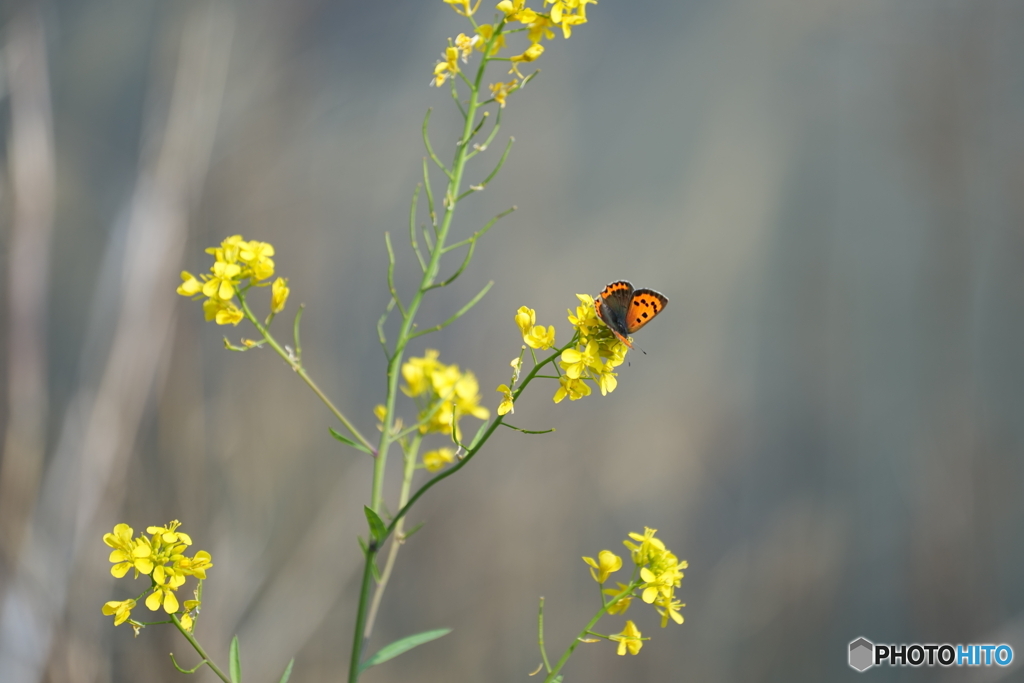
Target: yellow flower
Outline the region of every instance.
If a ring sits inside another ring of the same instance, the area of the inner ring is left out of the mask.
[[[612,615],[625,613],[628,609],[633,599],[631,595],[626,595],[608,606],[607,613]],[[618,588],[612,588],[604,589],[601,593],[614,597],[623,593],[629,587],[625,584],[617,583]]]
[[[585,7],[588,1],[596,4],[596,0],[545,0],[545,4],[553,3],[550,13],[551,21],[555,24],[561,24],[564,36],[567,40],[571,34],[571,27],[575,25],[579,25],[587,22]]]
[[[174,592],[177,586],[173,586],[169,583],[160,583],[154,587],[153,591],[147,598],[145,604],[152,611],[156,611],[162,605],[167,614],[172,614],[178,611],[179,604]]]
[[[506,83],[500,82],[489,85],[493,99],[498,102],[501,108],[506,107],[506,97],[518,86],[518,81],[514,79]]]
[[[471,0],[443,0],[445,3],[450,5],[455,12],[463,16],[472,16],[478,8],[480,4],[480,0],[470,9],[470,4]]]
[[[489,24],[485,24],[477,27],[477,34],[479,38],[475,43],[475,48],[482,52],[486,49],[486,45],[494,35],[495,27]],[[491,50],[488,56],[493,56],[506,46],[505,37],[503,33],[499,33],[495,39],[491,46]]]
[[[216,320],[217,324],[223,325],[228,324],[237,325],[244,317],[244,312],[231,302],[212,298],[206,300],[203,305],[205,320]]]
[[[198,551],[192,558],[184,557],[176,561],[176,566],[184,575],[190,575],[202,580],[206,579],[206,570],[213,566],[211,555],[205,551]]]
[[[641,579],[646,582],[644,585],[644,590],[641,597],[645,603],[650,604],[654,603],[657,598],[671,598],[676,578],[676,574],[670,570],[662,572],[657,574],[647,567],[642,567],[640,574]]]
[[[234,235],[223,240],[220,247],[211,247],[206,249],[205,252],[214,255],[216,261],[228,264],[233,264],[238,260],[240,251],[244,242],[241,235]]]
[[[193,629],[194,623],[192,616],[186,611],[179,619],[182,626],[185,630],[191,633]]]
[[[502,0],[496,7],[506,15],[506,21],[518,21],[525,24],[529,24],[535,21],[538,16],[535,11],[525,6],[525,0]]]
[[[239,246],[239,259],[248,266],[249,270],[248,274],[255,280],[263,280],[274,274],[274,261],[270,258],[275,252],[274,247],[268,243],[254,240],[247,242],[241,242]]]
[[[479,40],[479,36],[475,35],[471,38],[462,33],[460,33],[455,40],[455,47],[461,52],[461,56],[463,63],[467,63],[469,55],[471,54],[474,44]]]
[[[421,433],[437,432],[451,434],[453,427],[457,438],[461,439],[461,432],[458,426],[458,419],[463,415],[470,415],[479,419],[486,419],[490,414],[486,407],[480,406],[479,385],[475,376],[471,371],[461,372],[457,365],[448,365],[438,362],[438,351],[428,349],[423,358],[412,358],[402,366],[402,374],[407,384],[401,388],[408,396],[427,399],[418,401]]]
[[[449,448],[441,448],[423,454],[423,465],[428,471],[433,472],[443,469],[445,465],[454,462],[455,454],[453,450]]]
[[[454,46],[448,46],[443,54],[444,59],[436,64],[434,71],[434,85],[438,87],[444,84],[449,76],[459,73],[458,61],[459,55],[459,49]]]
[[[661,624],[662,628],[666,627],[669,619],[670,618],[680,625],[684,623],[684,618],[680,612],[680,608],[686,605],[678,601],[674,600],[666,600],[660,599],[655,602],[656,609],[662,617]]]
[[[175,590],[185,583],[186,579],[183,571],[177,565],[176,561],[174,566],[167,566],[162,564],[155,567],[152,576],[154,581],[161,585],[166,583],[170,590]]]
[[[284,308],[291,289],[287,286],[288,280],[285,278],[278,277],[271,286],[271,310],[274,314],[281,312]]]
[[[440,368],[442,364],[438,362],[439,352],[433,349],[427,349],[423,358],[410,358],[402,367],[402,375],[408,385],[401,388],[406,395],[413,397],[421,396],[431,390],[433,385],[430,378],[434,371]]]
[[[241,272],[241,267],[234,263],[229,263],[217,260],[212,267],[212,276],[203,284],[202,292],[205,296],[227,301],[233,298],[238,278]]]
[[[114,549],[109,556],[109,561],[116,564],[111,568],[111,574],[116,578],[121,578],[126,575],[129,570],[134,568],[136,577],[140,574],[149,574],[153,571],[154,563],[151,557],[153,553],[149,540],[143,537],[132,540],[133,529],[124,523],[115,526],[113,532],[104,535],[103,539],[106,544]]]
[[[130,617],[131,611],[136,606],[136,601],[132,599],[120,601],[107,601],[102,608],[102,614],[109,616],[114,615],[114,626],[120,625]]]
[[[598,344],[594,341],[589,341],[582,350],[571,348],[562,351],[560,365],[570,379],[580,379],[588,368],[603,369],[604,365],[600,358]]]
[[[517,311],[515,318],[516,323],[520,330],[524,338],[529,334],[536,322],[536,315],[534,309],[527,308],[526,306],[522,306]]]
[[[591,388],[584,380],[578,379],[572,379],[566,376],[559,377],[560,386],[553,398],[555,404],[559,403],[567,396],[573,401],[581,399],[582,397],[589,396],[591,392]]]
[[[511,57],[510,60],[513,66],[509,73],[514,73],[520,78],[524,77],[518,69],[518,63],[523,62],[534,62],[544,51],[544,47],[541,43],[536,43],[527,48],[522,54]]]
[[[202,292],[203,285],[197,278],[187,271],[182,271],[180,275],[183,281],[181,285],[177,288],[176,292],[181,295],[186,296],[194,296]]]
[[[514,413],[514,407],[512,391],[506,384],[502,384],[497,387],[496,391],[503,394],[502,400],[497,410],[498,415],[502,416],[510,413]]]
[[[599,584],[603,584],[611,573],[618,571],[622,566],[622,558],[607,550],[603,550],[599,553],[597,561],[589,557],[581,558],[591,567],[590,571],[592,576]]]
[[[192,541],[188,534],[176,530],[182,525],[178,520],[172,520],[166,527],[153,526],[147,527],[147,533],[154,534],[154,542],[159,536],[159,540],[164,543],[170,545],[181,543],[187,546],[192,544]]]
[[[537,20],[530,25],[528,32],[528,37],[531,44],[539,43],[543,39],[552,39],[554,34],[550,27],[555,25],[548,17],[538,16]]]
[[[540,325],[533,327],[529,334],[524,337],[524,342],[529,346],[533,348],[542,350],[552,348],[555,344],[555,330],[554,326],[549,326],[546,329]]]
[[[603,396],[604,396],[613,391],[617,386],[617,374],[609,371],[602,371],[597,377],[600,390]]]
[[[516,323],[522,333],[524,341],[527,345],[535,349],[544,349],[551,348],[555,341],[555,329],[552,325],[547,328],[536,325],[536,312],[532,309],[522,306],[517,311],[515,318]]]
[[[643,645],[641,637],[641,633],[632,620],[627,620],[624,630],[621,633],[609,636],[611,640],[619,642],[617,653],[619,655],[625,655],[628,649],[630,654],[635,655],[639,652]]]
[[[657,530],[646,527],[643,535],[633,532],[629,533],[629,537],[636,541],[641,542],[639,546],[626,539],[623,543],[632,553],[632,558],[636,566],[641,567],[651,562],[658,559],[666,552],[666,548],[663,542],[655,537]]]
[[[582,305],[577,307],[575,315],[570,309],[568,312],[568,321],[579,331],[581,338],[586,338],[590,336],[603,325],[597,317],[594,301],[590,295],[584,294],[576,294]]]

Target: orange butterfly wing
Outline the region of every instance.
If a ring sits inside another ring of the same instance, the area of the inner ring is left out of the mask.
[[[664,309],[669,299],[660,293],[650,289],[639,289],[634,291],[628,307],[625,320],[627,331],[630,335],[637,331],[653,319]]]
[[[598,316],[614,334],[620,340],[630,348],[634,348],[627,337],[625,313],[628,309],[634,289],[630,282],[624,281],[616,281],[606,286],[595,299],[595,308]]]

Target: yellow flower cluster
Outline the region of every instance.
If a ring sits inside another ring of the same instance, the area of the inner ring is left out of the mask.
[[[678,624],[682,624],[684,620],[679,611],[683,604],[674,599],[674,590],[681,585],[681,581],[684,576],[683,571],[689,565],[685,560],[680,562],[676,556],[666,548],[663,542],[655,536],[656,530],[645,527],[645,534],[630,533],[628,537],[639,542],[639,545],[626,540],[622,543],[630,550],[634,564],[640,569],[640,577],[644,581],[642,599],[646,604],[653,604],[662,617],[661,626],[664,628],[670,618]]]
[[[586,294],[577,294],[580,303],[575,312],[568,310],[568,319],[578,331],[576,347],[563,350],[559,364],[566,373],[559,378],[560,386],[553,398],[556,404],[568,396],[572,400],[577,400],[592,393],[586,380],[595,381],[604,396],[617,388],[617,374],[612,370],[624,362],[628,347],[615,337],[597,316],[593,298]]]
[[[543,0],[543,8],[539,11],[526,6],[526,0],[501,0],[496,7],[503,15],[497,24],[483,24],[476,27],[476,34],[471,39],[462,34],[453,43],[449,38],[449,46],[435,67],[433,82],[438,88],[445,83],[448,77],[459,73],[458,57],[461,50],[463,63],[467,61],[468,53],[474,48],[482,52],[489,49],[487,57],[495,57],[506,46],[503,29],[507,24],[515,22],[525,25],[530,45],[522,53],[509,57],[513,67],[509,72],[517,77],[508,83],[494,83],[489,86],[494,100],[504,109],[508,94],[522,86],[526,79],[519,70],[519,64],[533,62],[545,52],[542,40],[551,40],[555,35],[553,28],[561,28],[564,39],[571,37],[572,27],[587,23],[586,5],[590,3],[597,4],[597,0]],[[471,0],[442,0],[461,16],[471,17],[479,7],[480,0],[471,7]]]
[[[206,578],[206,570],[213,566],[210,554],[205,551],[199,551],[192,557],[184,556],[184,550],[193,543],[189,535],[177,530],[181,523],[175,520],[164,527],[152,526],[147,528],[148,537],[143,535],[133,539],[134,530],[124,523],[115,526],[112,533],[103,535],[103,542],[113,549],[108,559],[114,564],[110,573],[116,578],[123,578],[130,570],[134,570],[135,579],[141,574],[150,575],[152,582],[145,604],[152,612],[162,607],[167,614],[179,613],[180,606],[175,592],[185,583],[187,575],[202,580]],[[128,618],[136,604],[135,598],[127,600],[106,602],[102,609],[103,614],[114,617],[115,626],[127,621],[137,627],[142,625]],[[185,601],[180,620],[183,626],[190,630],[193,623],[192,614],[201,606],[198,599]]]
[[[420,432],[424,434],[433,432],[451,434],[454,428],[456,438],[461,441],[462,437],[457,421],[465,414],[482,420],[488,418],[490,414],[487,408],[480,405],[479,384],[472,371],[461,371],[457,365],[446,365],[438,361],[439,351],[428,349],[423,357],[410,358],[402,367],[401,371],[406,384],[402,389],[405,394],[416,399],[419,410]],[[443,461],[436,469],[443,466]]]
[[[605,611],[611,615],[626,613],[634,596],[632,590],[642,590],[641,599],[648,604],[653,604],[662,618],[661,626],[666,627],[669,619],[681,625],[684,620],[679,608],[685,606],[675,599],[674,590],[680,586],[687,563],[678,559],[655,535],[657,530],[646,528],[644,534],[630,533],[624,544],[630,551],[635,568],[639,570],[640,580],[629,584],[618,583],[618,588],[603,589],[602,593],[615,599],[605,605]],[[611,574],[622,568],[623,559],[609,550],[602,550],[596,559],[589,557],[581,558],[589,565],[592,578],[602,586]],[[642,634],[632,621],[627,621],[623,632],[608,637],[618,643],[618,654],[623,655],[627,652],[636,655],[642,647]]]
[[[244,318],[244,313],[234,302],[236,295],[252,286],[265,286],[270,283],[264,281],[274,275],[274,248],[270,243],[255,241],[245,241],[240,234],[225,239],[220,246],[206,249],[206,253],[212,254],[215,260],[209,274],[201,274],[198,278],[187,271],[181,273],[182,284],[176,290],[178,294],[196,298],[207,297],[203,305],[206,320],[213,320],[222,325],[229,324],[236,325]],[[272,315],[284,309],[289,292],[286,279],[279,277],[273,282],[271,307]]]

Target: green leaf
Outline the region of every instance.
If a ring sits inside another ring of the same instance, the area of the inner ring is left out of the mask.
[[[365,555],[369,553],[369,549],[365,540],[361,536],[357,536],[358,541],[361,548],[364,554]]]
[[[362,452],[372,455],[371,451],[364,446],[346,437],[334,429],[329,427],[330,432],[333,437],[341,442]]]
[[[451,632],[451,628],[444,628],[424,632],[403,638],[384,647],[363,663],[360,668],[360,673],[371,667],[389,660],[413,648],[444,636]]]
[[[369,524],[372,537],[375,543],[379,544],[386,538],[387,532],[386,527],[376,512],[367,506],[364,506],[364,511]]]
[[[404,539],[408,539],[425,525],[425,521],[419,523],[403,534]]]
[[[294,662],[294,658],[289,661],[289,662],[278,683],[288,683],[292,670]]]
[[[239,642],[236,634],[231,643],[229,653],[229,672],[232,683],[241,683],[241,670],[239,652]]]
[[[517,427],[507,423],[503,421],[502,425],[509,428],[522,433],[536,435],[550,433],[557,431],[553,428],[545,430],[528,430]]]
[[[469,448],[466,450],[472,450],[478,446],[481,438],[486,430],[491,424],[485,420],[481,424],[477,432],[472,440],[471,440]]]

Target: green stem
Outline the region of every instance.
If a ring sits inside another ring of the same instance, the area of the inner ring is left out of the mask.
[[[545,669],[545,671],[550,672],[551,671],[551,667],[545,647],[544,632],[544,606],[545,598],[541,595],[539,603],[538,628],[538,639],[539,647]]]
[[[364,638],[368,640],[372,632],[379,607],[394,566],[400,546],[404,541],[403,530],[403,518],[396,527],[394,537],[391,542],[387,559],[380,579],[377,583],[369,611],[364,632]],[[405,505],[408,500],[416,467],[419,448],[422,438],[418,432],[404,454],[405,458],[402,483],[399,501],[399,507]]]
[[[315,383],[302,366],[298,358],[283,348],[273,337],[267,328],[254,316],[247,303],[244,295],[240,290],[237,294],[245,317],[254,324],[265,340],[312,390],[355,438],[372,453],[376,452],[373,446],[335,406],[327,396]]]
[[[504,416],[498,416],[488,427],[478,440],[460,461],[448,469],[429,480],[412,496],[408,503],[401,507],[388,527],[386,537],[393,531],[397,524],[424,493],[442,480],[450,476],[463,467],[469,462],[487,441],[494,432],[504,421]],[[540,369],[560,356],[563,351],[575,343],[575,336],[574,341],[558,349],[531,370],[521,382],[520,386],[512,393],[516,400],[529,384],[537,375]]]
[[[601,608],[582,630],[565,652],[556,664],[553,669],[549,669],[549,672],[543,683],[551,683],[568,660],[582,639],[589,634],[591,629],[606,612],[609,607],[628,595],[637,587],[632,582],[628,587]]]
[[[184,628],[176,615],[171,615],[172,621],[183,635],[193,647],[203,660],[204,663],[210,667],[218,677],[226,683],[231,683],[230,679],[208,656],[202,647],[190,632]]]
[[[354,683],[358,680],[361,654],[364,642],[363,629],[367,613],[367,604],[366,597],[370,593],[372,578],[372,568],[377,550],[367,550],[360,591],[360,599],[357,612],[356,627],[353,634],[352,656],[350,660],[349,681]]]
[[[388,360],[385,414],[373,474],[370,508],[380,515],[382,511],[383,489],[388,451],[395,438],[392,428],[401,369],[405,348],[414,335],[414,321],[423,298],[437,277],[440,261],[451,224],[467,160],[467,150],[479,102],[478,94],[489,59],[489,50],[496,37],[501,34],[504,24],[502,20],[487,44],[473,84],[465,112],[463,132],[456,147],[456,153],[450,170],[444,169],[449,181],[443,205],[445,209],[440,225],[436,227],[436,238],[430,247],[430,257],[417,290],[406,307],[392,353]],[[353,638],[353,647],[350,659],[349,683],[358,681],[370,592],[371,569],[380,548],[372,544],[366,553],[364,574]],[[389,536],[412,502],[425,490],[421,488],[406,505],[402,506],[402,513],[394,518],[388,528]],[[429,188],[429,179],[424,162],[425,187],[432,213],[433,203]],[[424,140],[428,139],[424,125]]]

